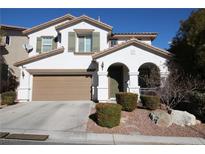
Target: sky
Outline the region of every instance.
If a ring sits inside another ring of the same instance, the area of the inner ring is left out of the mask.
[[[113,32],[159,32],[158,37],[153,41],[153,45],[165,49],[169,49],[169,43],[176,34],[179,28],[181,20],[186,20],[189,16],[193,9],[84,9],[80,8],[72,9],[67,8],[63,9],[51,9],[45,8],[47,9],[0,9],[0,24],[5,24],[26,27],[31,28],[31,27],[64,15],[69,13],[75,16],[86,15],[96,19],[100,17],[101,21],[113,26]]]

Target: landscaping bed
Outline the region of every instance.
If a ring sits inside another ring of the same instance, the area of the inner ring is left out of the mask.
[[[139,134],[143,135],[162,136],[173,136],[194,137],[201,137],[205,138],[205,124],[200,124],[193,126],[187,126],[183,127],[173,124],[167,128],[158,126],[151,121],[149,117],[150,110],[138,108],[136,109],[132,112],[128,112],[122,111],[121,114],[121,120],[120,125],[112,128],[109,128],[98,126],[93,119],[94,118],[95,108],[93,108],[91,112],[91,115],[88,121],[87,126],[87,132],[100,133],[106,133],[127,134]]]

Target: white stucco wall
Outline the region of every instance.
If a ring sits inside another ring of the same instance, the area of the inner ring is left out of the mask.
[[[117,39],[118,44],[120,44],[128,41],[128,39],[124,39],[123,41],[123,39],[119,39],[118,41]],[[150,45],[152,44],[152,41],[150,40],[140,40],[141,42],[146,43]]]
[[[63,53],[53,56],[40,60],[34,62],[23,66],[27,68],[25,69],[87,69],[91,63],[92,59],[91,55],[73,55],[75,54],[70,52],[64,51]]]
[[[68,50],[68,32],[74,32],[74,29],[93,29],[95,33],[96,32],[100,32],[100,50],[103,50],[108,48],[109,46],[108,39],[107,41],[108,31],[106,31],[102,29],[85,22],[81,22],[77,24],[70,27],[68,27],[59,31],[61,33],[62,39],[61,38],[62,42],[62,47],[63,45],[66,51]],[[76,52],[78,52],[78,40],[76,40]]]
[[[24,102],[31,101],[32,95],[32,88],[33,76],[28,73],[24,67],[20,67],[21,73],[19,85],[17,89],[17,100],[21,102]]]
[[[24,73],[24,77],[21,75],[20,80],[20,84],[18,88],[18,94],[17,99],[21,101],[31,101],[32,99],[32,87],[33,75],[27,72],[27,69],[89,69],[87,68],[92,69],[94,68],[93,65],[91,66],[92,59],[91,55],[74,55],[74,53],[69,53],[71,52],[64,51],[63,53],[50,57],[40,60],[24,65],[23,68],[21,66],[21,73],[22,75],[22,70]],[[92,97],[94,98],[97,96],[95,95]]]
[[[18,94],[17,99],[20,101],[32,101],[32,88],[33,76],[26,71],[28,69],[87,69],[91,67],[92,59],[91,55],[77,55],[71,52],[68,52],[68,32],[72,32],[76,29],[94,29],[95,32],[100,32],[100,50],[108,49],[109,45],[108,40],[107,41],[108,32],[104,30],[85,22],[81,22],[77,24],[66,28],[59,31],[61,34],[61,43],[62,44],[58,43],[58,47],[63,46],[65,50],[63,53],[24,65],[21,69],[20,84],[18,88]],[[167,68],[165,65],[166,59],[157,55],[142,49],[135,46],[129,46],[105,56],[98,59],[95,61],[99,64],[99,68],[98,72],[93,72],[92,85],[92,98],[95,100],[104,101],[108,101],[108,80],[107,71],[110,66],[115,63],[122,63],[127,66],[129,70],[128,75],[129,75],[129,79],[126,84],[128,84],[127,91],[137,93],[139,93],[138,78],[138,70],[141,65],[147,62],[151,62],[157,65],[162,73],[167,73]],[[33,51],[28,55],[31,56],[36,55],[36,43],[37,37],[44,36],[57,36],[57,32],[54,25],[29,35],[29,44],[33,46]],[[104,65],[103,70],[101,67],[102,62]],[[152,44],[149,41],[145,43]],[[75,45],[78,47],[78,44]],[[24,76],[21,75],[24,74]]]
[[[102,29],[85,22],[81,22],[77,24],[66,28],[59,31],[61,34],[61,43],[58,42],[57,45],[57,47],[64,47],[67,52],[68,48],[68,32],[74,32],[74,29],[93,29],[95,33],[96,32],[100,32],[100,50],[103,50],[108,48],[109,46],[108,40],[107,39],[108,31]],[[39,54],[36,51],[36,45],[37,37],[46,36],[51,36],[56,37],[58,33],[55,28],[56,26],[68,21],[69,20],[62,22],[52,26],[46,28],[36,32],[32,33],[28,35],[29,39],[29,44],[33,47],[33,51],[29,53],[29,57]],[[76,39],[76,47],[78,47],[78,42]],[[76,48],[77,50],[78,50],[78,48]]]
[[[97,89],[98,89],[98,96],[98,100],[102,102],[107,102],[105,101],[109,100],[108,95],[108,79],[107,75],[108,73],[107,71],[109,67],[110,66],[115,63],[121,63],[127,66],[129,70],[129,77],[130,77],[128,82],[128,91],[131,92],[137,93],[139,94],[138,77],[139,72],[138,71],[139,67],[143,64],[149,62],[156,64],[159,68],[161,73],[164,74],[168,72],[166,65],[165,66],[166,59],[157,55],[147,51],[134,46],[131,46],[127,47],[112,53],[106,56],[100,58],[96,60],[99,64],[99,67],[104,62],[104,66],[103,71],[100,67],[98,72],[99,76],[98,78],[99,82]]]
[[[29,57],[39,54],[36,51],[36,45],[37,37],[46,36],[51,36],[55,37],[57,36],[57,32],[55,28],[56,26],[66,22],[70,20],[66,20],[66,21],[56,24],[52,26],[50,26],[46,28],[35,32],[28,35],[29,39],[29,43],[33,48],[32,52],[29,53]],[[57,45],[59,47],[63,46],[58,42]]]
[[[98,72],[93,72],[92,93],[92,97],[94,100],[98,100],[102,102],[105,102],[109,100],[108,95],[108,74],[107,69],[113,64],[117,63],[121,63],[125,65],[129,69],[128,73],[129,79],[126,84],[128,84],[127,91],[137,93],[139,94],[138,77],[138,70],[141,65],[147,62],[151,62],[155,64],[159,67],[161,73],[165,75],[168,71],[166,65],[165,66],[166,59],[157,55],[147,51],[139,48],[135,46],[130,46],[100,58],[95,61],[99,64],[99,68]],[[18,90],[18,99],[21,101],[27,101],[25,100],[32,101],[32,86],[33,76],[26,71],[26,69],[88,69],[91,65],[92,57],[87,55],[73,55],[75,54],[70,52],[64,51],[63,53],[34,62],[23,66],[24,77],[21,76],[20,84]],[[103,70],[101,66],[102,62],[104,65]]]

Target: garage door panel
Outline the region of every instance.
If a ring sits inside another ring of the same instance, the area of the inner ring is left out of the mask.
[[[33,81],[33,100],[36,101],[47,101],[66,100],[90,100],[91,95],[90,90],[91,92],[91,77],[89,76],[34,76]]]

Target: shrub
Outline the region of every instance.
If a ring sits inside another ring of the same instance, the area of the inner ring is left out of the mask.
[[[121,106],[117,104],[107,103],[98,103],[96,106],[96,118],[98,125],[103,126],[101,127],[106,127],[111,128],[119,125],[120,124],[121,112]]]
[[[155,110],[155,109],[159,108],[160,104],[160,97],[159,96],[155,96],[141,95],[140,98],[143,105],[147,108],[151,110]]]
[[[116,99],[117,103],[121,105],[122,106],[122,110],[125,111],[126,111],[130,112],[134,110],[137,106],[138,95],[133,93],[119,92],[121,93],[116,93]]]
[[[10,105],[14,104],[14,102],[16,98],[16,93],[13,91],[7,91],[9,92],[5,92],[1,94],[2,100],[2,105]]]
[[[205,120],[205,93],[195,92],[193,92],[189,94],[190,106],[190,111],[187,111],[193,114],[199,119],[204,122]]]

